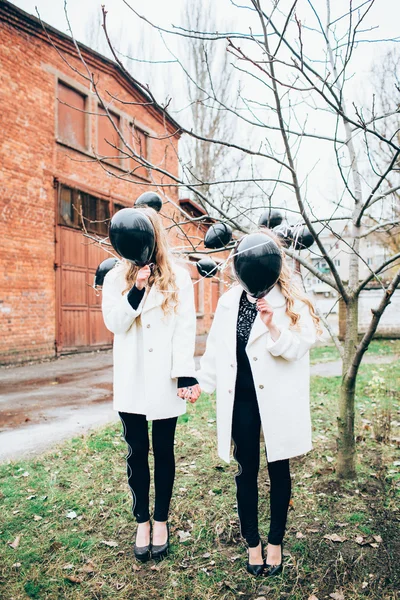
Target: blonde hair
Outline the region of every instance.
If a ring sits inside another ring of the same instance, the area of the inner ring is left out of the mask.
[[[293,275],[286,258],[283,245],[279,237],[267,227],[262,226],[259,231],[269,236],[277,245],[281,251],[282,263],[281,273],[277,282],[286,301],[286,313],[290,319],[290,328],[295,329],[299,329],[300,314],[294,310],[295,300],[299,300],[308,306],[311,317],[314,323],[318,335],[322,334],[322,329],[320,323],[320,319],[317,314],[314,305],[307,296],[296,284],[293,280]]]
[[[152,223],[155,233],[155,244],[153,258],[154,265],[147,284],[149,287],[155,285],[158,291],[165,294],[161,307],[165,315],[176,309],[178,302],[178,289],[175,276],[170,259],[170,251],[165,231],[161,219],[155,210],[149,207],[134,208],[146,215]],[[141,268],[125,260],[127,267],[125,277],[127,286],[123,293],[125,294],[132,288],[136,281],[137,273]]]

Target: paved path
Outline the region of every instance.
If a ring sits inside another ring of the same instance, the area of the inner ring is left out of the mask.
[[[15,460],[39,453],[66,439],[83,433],[93,428],[117,419],[117,415],[112,409],[112,356],[111,351],[66,356],[54,361],[23,366],[0,369],[0,462],[9,459]]]
[[[322,377],[326,377],[341,376],[342,369],[342,365],[341,361],[329,361],[331,362],[320,363],[311,365],[311,375],[317,375]],[[388,364],[394,362],[400,358],[396,355],[392,354],[386,355],[366,355],[363,359],[362,364]]]

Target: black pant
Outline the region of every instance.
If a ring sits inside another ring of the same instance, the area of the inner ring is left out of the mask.
[[[133,503],[133,514],[139,524],[148,521],[150,517],[149,508],[149,492],[150,484],[148,423],[144,415],[119,412],[124,430],[124,436],[128,446],[127,465],[128,484],[132,493]],[[168,419],[154,420],[152,424],[152,440],[154,459],[154,472],[155,500],[154,519],[158,521],[167,521],[175,474],[174,441],[177,417]]]
[[[255,393],[250,393],[245,396],[237,391],[235,397],[233,414],[232,435],[235,450],[234,456],[238,463],[239,470],[236,476],[237,502],[242,535],[250,548],[258,546],[260,540],[258,530],[258,476],[260,460],[260,431],[261,423],[258,405]],[[289,466],[289,460],[281,460],[274,462],[268,463],[270,482],[270,529],[268,537],[269,543],[276,545],[281,544],[284,536],[291,493],[291,482]]]

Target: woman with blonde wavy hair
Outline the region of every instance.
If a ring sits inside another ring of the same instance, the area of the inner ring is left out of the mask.
[[[262,298],[256,301],[239,285],[235,285],[220,298],[197,376],[202,389],[210,394],[217,389],[217,417],[218,451],[221,458],[229,463],[231,440],[234,447],[234,455],[239,467],[236,477],[237,503],[241,532],[248,546],[247,571],[253,575],[276,575],[282,571],[282,546],[291,494],[289,459],[309,451],[312,446],[309,401],[309,351],[320,331],[319,320],[311,302],[296,285],[279,239],[269,229],[263,228],[259,231],[273,239],[280,248],[282,257],[282,269],[276,285]],[[260,436],[262,426],[270,480],[270,522],[266,559],[258,528],[258,476],[260,460]]]
[[[127,464],[128,483],[133,498],[133,514],[138,524],[134,549],[135,558],[143,562],[151,558],[160,559],[166,556],[169,550],[168,515],[175,474],[174,439],[177,420],[186,410],[185,399],[194,402],[201,393],[195,377],[194,354],[196,326],[193,286],[188,271],[177,263],[170,252],[160,216],[151,208],[136,208],[149,218],[155,231],[155,245],[151,265],[140,268],[122,259],[106,276],[103,283],[102,304],[103,317],[107,327],[114,335],[114,407],[119,413],[128,447]],[[154,458],[154,477],[155,501],[152,539],[149,503],[150,484],[148,423],[152,420],[152,442]]]

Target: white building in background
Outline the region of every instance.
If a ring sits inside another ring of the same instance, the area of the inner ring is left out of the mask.
[[[319,237],[333,262],[342,280],[346,282],[349,278],[349,269],[352,238],[347,224],[338,221],[331,225],[340,238],[336,237],[335,233],[329,229],[325,229],[320,233]],[[330,313],[329,322],[337,332],[338,324],[339,299],[337,292],[328,285],[303,268],[302,270],[304,285],[307,291],[312,297],[319,310],[324,314]],[[385,244],[385,240],[374,234],[366,238],[362,238],[360,242],[360,255],[362,259],[360,263],[360,281],[364,280],[371,271],[375,271],[390,255],[390,251]],[[330,271],[326,262],[322,257],[318,246],[314,243],[308,253],[307,259],[322,273],[329,275]]]

